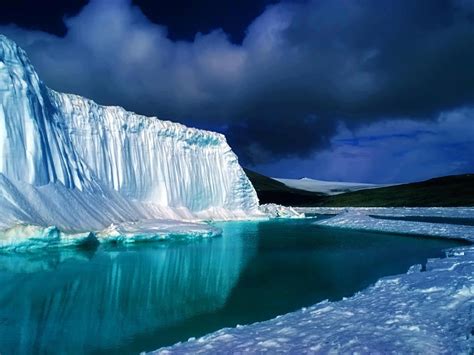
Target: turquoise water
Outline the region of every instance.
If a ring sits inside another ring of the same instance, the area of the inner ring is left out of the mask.
[[[269,319],[325,299],[336,300],[349,296],[373,283],[382,276],[406,272],[410,265],[426,262],[426,258],[443,256],[442,249],[459,246],[461,242],[436,239],[340,230],[320,227],[312,224],[312,220],[282,220],[262,222],[230,222],[218,224],[224,230],[223,237],[179,242],[146,243],[126,248],[122,247],[100,246],[96,249],[59,249],[24,255],[10,254],[0,255],[0,354],[37,353],[133,353],[154,349],[208,333],[217,329]]]

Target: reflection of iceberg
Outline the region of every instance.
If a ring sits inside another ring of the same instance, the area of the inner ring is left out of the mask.
[[[38,249],[33,251],[29,251],[25,253],[4,253],[0,254],[0,276],[3,272],[2,281],[6,272],[14,273],[11,277],[15,279],[15,274],[23,274],[43,272],[51,272],[57,269],[62,264],[66,262],[86,262],[92,259],[95,253],[95,249],[93,245],[92,245],[87,248],[64,248]],[[8,285],[2,283],[2,289]]]
[[[6,353],[57,352],[72,353],[97,350],[109,350],[114,347],[123,346],[126,341],[147,333],[160,332],[161,328],[175,324],[191,317],[218,309],[224,305],[229,294],[236,283],[248,257],[244,256],[243,241],[237,234],[220,238],[200,239],[189,243],[179,242],[156,243],[126,248],[100,247],[93,257],[78,251],[75,256],[72,250],[50,251],[48,258],[43,253],[43,265],[30,255],[6,255],[0,259],[0,264],[7,261],[8,265],[0,265],[0,335],[0,348]],[[256,224],[248,223],[246,228],[254,228]],[[47,262],[55,271],[48,270]],[[85,348],[96,343],[94,348]],[[21,268],[26,262],[27,268]],[[7,270],[15,268],[17,272]]]

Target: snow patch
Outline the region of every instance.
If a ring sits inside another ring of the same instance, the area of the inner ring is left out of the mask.
[[[382,185],[362,183],[328,181],[318,180],[307,178],[297,179],[293,179],[273,178],[289,187],[297,189],[304,190],[312,192],[317,192],[329,195],[335,195],[348,192],[381,187],[392,186],[390,185]]]
[[[456,225],[437,223],[417,222],[377,219],[369,216],[363,211],[352,209],[330,218],[316,222],[317,225],[362,230],[417,235],[426,235],[440,237],[466,239],[474,241],[474,227],[465,225]]]

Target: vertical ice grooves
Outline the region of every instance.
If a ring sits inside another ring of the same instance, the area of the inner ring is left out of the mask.
[[[83,190],[98,185],[114,190],[127,199],[169,208],[185,208],[193,212],[219,209],[231,211],[254,212],[258,206],[256,193],[223,136],[219,134],[185,127],[180,124],[135,114],[118,107],[105,107],[79,96],[59,93],[49,89],[40,81],[23,50],[5,37],[0,35],[0,153],[2,157],[0,164],[0,173],[10,179],[37,186],[59,183],[70,189]]]

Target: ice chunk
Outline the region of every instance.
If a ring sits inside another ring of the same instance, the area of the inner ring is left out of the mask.
[[[288,207],[276,204],[265,204],[260,206],[260,211],[264,213],[267,216],[273,218],[303,218],[304,214],[296,211],[293,207]]]

